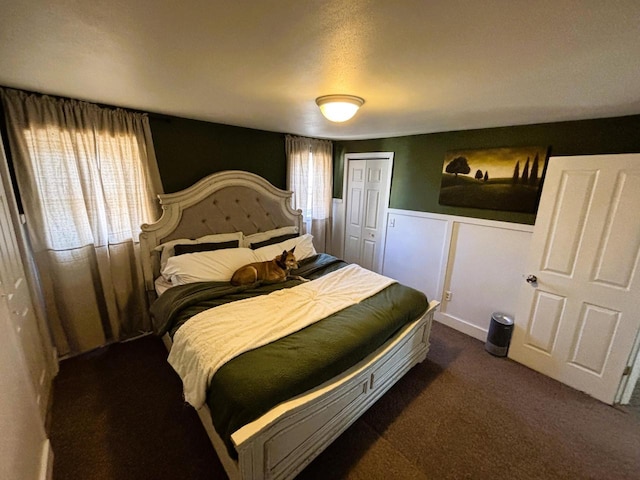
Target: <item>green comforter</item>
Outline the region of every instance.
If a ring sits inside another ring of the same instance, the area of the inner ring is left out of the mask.
[[[426,311],[428,303],[424,294],[408,287],[395,283],[373,296],[277,341],[238,356],[219,369],[212,379],[207,398],[216,431],[226,443],[231,455],[236,456],[230,438],[231,434],[244,425],[256,419],[278,404],[317,386],[329,380],[360,361],[381,346],[403,326]],[[278,289],[299,285],[300,280],[291,280],[280,284],[234,287],[228,283],[204,282],[170,288],[150,308],[157,334],[168,332],[172,336],[183,323],[199,312],[226,303],[248,297],[267,294]],[[313,279],[343,267],[345,263],[329,255],[321,254],[300,262],[300,268],[293,273],[308,279]]]

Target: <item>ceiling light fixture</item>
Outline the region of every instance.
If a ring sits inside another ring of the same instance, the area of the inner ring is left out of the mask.
[[[364,99],[356,96],[348,95],[327,95],[316,98],[316,103],[319,107],[323,115],[329,120],[333,122],[343,122],[348,120],[354,116],[358,110],[364,103]]]

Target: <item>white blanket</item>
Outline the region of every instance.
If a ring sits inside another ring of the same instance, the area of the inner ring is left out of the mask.
[[[350,265],[315,280],[290,288],[276,291],[270,294],[238,301],[216,307],[197,314],[179,328],[174,337],[168,360],[182,379],[186,401],[196,408],[202,407],[206,400],[206,391],[213,376],[220,367],[233,358],[245,352],[267,344],[301,329],[349,306],[356,304],[382,290],[396,281],[354,265]]]

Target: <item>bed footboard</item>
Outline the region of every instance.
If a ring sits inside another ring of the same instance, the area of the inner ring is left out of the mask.
[[[412,367],[424,360],[429,348],[429,339],[434,312],[440,302],[432,301],[426,313],[419,319],[411,323],[379,350],[339,377],[313,390],[279,405],[260,418],[235,432],[231,437],[239,456],[237,462],[229,456],[222,441],[213,428],[207,406],[198,412],[230,479],[292,479],[356,420]]]

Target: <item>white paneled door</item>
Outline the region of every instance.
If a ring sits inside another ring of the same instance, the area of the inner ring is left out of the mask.
[[[52,380],[52,373],[49,368],[41,335],[22,261],[12,221],[10,202],[2,182],[0,180],[0,301],[6,309],[10,317],[10,323],[20,344],[30,374],[30,378],[42,416],[45,418],[50,384]]]
[[[386,216],[389,199],[392,162],[392,154],[385,154],[386,158],[376,158],[371,154],[347,154],[345,159],[346,165],[346,201],[344,258],[347,262],[356,263],[367,269],[378,272],[382,271],[383,252],[386,229]]]
[[[523,282],[509,357],[609,404],[613,403],[640,327],[640,278],[638,274],[640,253],[640,154],[623,155],[556,157],[550,159],[532,239],[527,273]]]

